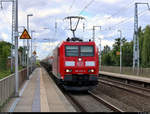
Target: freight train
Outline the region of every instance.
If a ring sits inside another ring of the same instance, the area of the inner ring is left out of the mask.
[[[95,43],[95,42],[92,41],[84,42],[78,38],[71,38],[73,39],[68,39],[59,44],[54,50],[53,52],[52,71],[53,74],[58,81],[66,90],[87,90],[91,89],[97,85],[98,83],[99,64],[98,49]]]

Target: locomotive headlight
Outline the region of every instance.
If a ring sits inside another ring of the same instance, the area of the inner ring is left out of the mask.
[[[91,71],[92,72],[94,72],[93,68]]]
[[[66,69],[67,74],[68,72],[72,72],[72,70]]]
[[[86,61],[85,64],[85,66],[95,66],[95,61]]]
[[[94,69],[91,69],[87,71],[93,73],[94,71]]]
[[[66,72],[69,72],[69,69],[66,69]]]

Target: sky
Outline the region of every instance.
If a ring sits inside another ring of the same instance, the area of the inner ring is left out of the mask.
[[[112,47],[115,38],[118,38],[120,35],[118,30],[122,30],[122,37],[125,37],[129,41],[133,40],[134,24],[134,7],[135,2],[142,2],[150,4],[150,0],[17,0],[20,2],[18,3],[19,9],[18,13],[19,25],[19,31],[21,34],[24,25],[26,29],[27,21],[27,14],[33,14],[33,16],[29,18],[29,33],[34,30],[35,31],[32,36],[33,42],[33,50],[36,50],[38,59],[43,59],[50,55],[51,55],[52,51],[60,42],[64,41],[68,37],[72,37],[72,33],[68,30],[69,28],[68,21],[63,19],[68,16],[81,16],[86,19],[80,22],[76,32],[76,36],[82,38],[85,42],[92,38],[92,30],[93,26],[101,26],[101,28],[96,28],[95,36],[95,40],[98,47],[100,42],[99,39],[101,39],[102,43],[102,50],[105,45]],[[2,4],[3,8],[0,11],[0,41],[3,40],[11,43],[11,33],[12,11],[12,6],[11,2]],[[147,5],[138,5],[138,11],[139,15],[138,25],[143,28],[150,23],[150,12],[148,9]],[[23,41],[26,45],[26,41],[19,39],[19,46],[23,46]],[[83,32],[83,22],[85,25],[85,29]],[[76,21],[75,19],[72,25],[75,25]],[[55,23],[57,23],[57,26],[55,30]]]

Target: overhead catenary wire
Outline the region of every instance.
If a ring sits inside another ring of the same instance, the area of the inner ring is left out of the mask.
[[[75,3],[76,0],[73,0],[69,8],[70,13],[72,9],[72,8]]]
[[[107,27],[109,28],[109,29],[113,27],[118,26],[124,23],[129,22],[129,21],[134,19],[135,18],[131,17],[130,18],[122,20],[122,21],[112,26]],[[142,12],[138,13],[139,17],[145,14],[148,10],[147,9]],[[133,5],[132,6],[135,4],[135,1],[136,0],[134,0],[128,4],[128,6],[131,4]],[[111,16],[110,17],[115,16],[113,15]],[[109,17],[107,18],[111,19]],[[134,4],[133,4],[132,3],[134,3]],[[106,18],[106,20],[107,20],[107,19]],[[150,0],[149,0],[149,1],[150,1]],[[130,7],[131,7],[131,6],[130,6]]]
[[[130,2],[122,8],[121,9],[126,9],[132,7],[134,4],[135,0],[133,0]],[[120,10],[119,11],[106,18],[105,21],[108,21],[113,17],[123,12]],[[104,30],[101,31],[110,30],[110,27],[108,27],[109,29],[104,28],[106,29]],[[122,10],[124,11],[126,10]]]
[[[125,20],[122,20],[124,21],[119,23],[119,24],[123,24],[134,20],[134,19],[135,18],[131,17]],[[140,17],[147,13],[149,10],[145,10],[139,13],[138,14],[139,18]],[[109,30],[114,30],[112,28],[116,26],[116,25],[110,28],[112,29]],[[129,29],[132,30],[134,29]],[[117,30],[116,28],[115,30]],[[107,37],[109,37],[108,35]]]
[[[122,8],[121,9],[126,9],[132,7],[134,4],[135,0],[132,0],[131,2],[126,5]],[[123,12],[120,10],[110,16],[109,17],[108,16],[106,20],[110,19],[114,16],[118,15],[119,14]],[[126,10],[122,10],[124,11]]]
[[[130,17],[130,18],[125,19],[118,23],[108,28],[112,28],[118,26],[122,24],[125,24],[126,23],[134,20],[134,17]],[[143,11],[139,13],[138,14],[139,18],[140,17],[147,13],[148,11],[148,9],[147,9]]]
[[[86,6],[80,11],[79,15],[80,15],[91,5],[94,1],[95,0],[90,0],[92,1],[88,2]],[[130,2],[126,5],[124,5],[126,6],[121,9],[124,9],[125,9],[133,6],[135,1],[136,0],[133,0]],[[120,11],[117,12],[108,17],[106,20],[107,21],[113,17],[111,16],[115,16],[119,14],[120,13],[122,12]],[[126,10],[124,10],[124,11],[125,11]]]
[[[11,19],[9,21],[8,14],[10,11],[7,12],[7,17],[5,11],[7,10],[4,11],[3,7],[1,10],[3,16],[5,17],[4,21],[8,23],[10,25],[11,25],[11,21],[10,23]],[[9,10],[9,9],[8,8],[8,10]]]
[[[87,3],[89,4],[86,4],[84,8],[80,11],[79,15],[81,15],[91,4],[95,1],[93,0],[89,0],[91,1]]]

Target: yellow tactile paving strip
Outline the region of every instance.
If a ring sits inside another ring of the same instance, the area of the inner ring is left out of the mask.
[[[41,112],[49,112],[49,105],[48,104],[46,91],[44,86],[43,77],[41,72],[41,68],[40,70],[40,98],[41,108]]]
[[[23,94],[20,97],[19,103],[18,101],[16,105],[15,104],[14,112],[30,112],[35,111],[35,112],[39,111],[44,112],[76,112],[72,105],[69,102],[61,92],[54,82],[53,81],[49,76],[47,72],[42,68],[38,68],[33,72],[32,76],[33,75],[31,79],[30,79],[28,84],[24,90]],[[38,93],[37,94],[36,89],[39,89],[40,92]],[[37,102],[34,104],[35,99],[36,101],[38,100],[41,102]],[[35,95],[40,94],[39,96],[40,96],[39,98]],[[32,106],[35,105],[35,107]],[[36,99],[34,98],[36,97]],[[34,107],[34,111],[33,109]]]
[[[44,83],[47,96],[48,104],[50,112],[75,112],[75,110],[72,106],[67,100],[63,94],[61,92],[53,81],[49,76],[46,71],[42,68],[42,72],[43,80]]]

